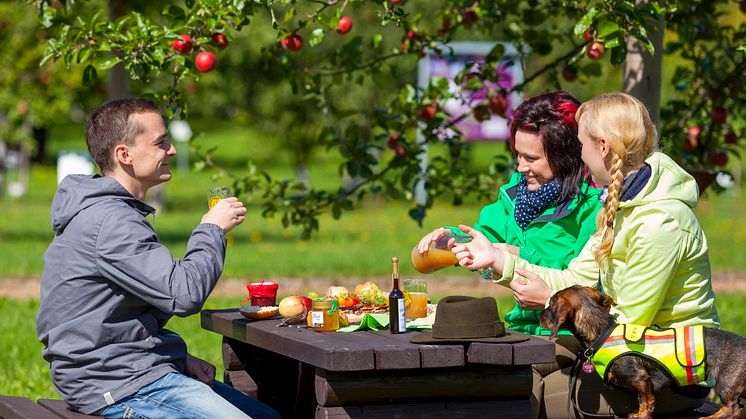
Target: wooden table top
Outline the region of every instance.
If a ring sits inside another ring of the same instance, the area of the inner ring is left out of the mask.
[[[243,317],[237,309],[221,310],[202,310],[201,315],[202,328],[300,361],[330,371],[347,371],[458,367],[468,364],[519,365],[553,362],[555,357],[554,343],[533,336],[527,341],[516,343],[473,343],[465,345],[427,345],[410,343],[409,339],[420,332],[412,331],[402,334],[392,334],[387,331],[361,331],[349,333],[321,333],[305,327],[277,327],[280,318],[265,320],[253,320]]]

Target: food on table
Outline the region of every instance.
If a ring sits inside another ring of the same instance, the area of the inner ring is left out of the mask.
[[[378,293],[379,288],[374,282],[370,281],[366,281],[366,282],[356,285],[354,292],[356,295],[361,296],[369,293],[374,295]]]
[[[343,286],[330,286],[327,290],[325,294],[326,298],[336,298],[340,295],[343,294],[347,294],[348,292],[347,288]]]
[[[329,299],[327,300],[317,300],[313,301],[312,310],[308,313],[307,318],[308,326],[319,332],[333,332],[340,328],[340,322],[339,311],[336,299]]]
[[[282,299],[279,304],[279,314],[284,317],[290,317],[305,313],[311,310],[312,304],[311,298],[304,296],[295,295],[291,296],[287,296]]]
[[[288,317],[283,317],[277,327],[305,324],[306,322],[307,312],[305,311],[297,315]]]
[[[268,319],[273,317],[278,314],[279,310],[278,306],[242,306],[239,310],[243,316],[252,319]]]

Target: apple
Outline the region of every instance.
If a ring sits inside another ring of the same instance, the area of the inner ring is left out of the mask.
[[[344,295],[348,294],[348,290],[343,286],[330,286],[326,291],[325,296],[328,298],[336,298],[340,296],[340,295]]]
[[[404,2],[402,1],[404,0],[390,0],[390,4],[394,5],[398,5]]]
[[[578,73],[576,68],[572,66],[564,66],[561,72],[562,77],[566,80],[570,82],[574,81],[577,79]]]
[[[496,93],[495,95],[491,96],[489,100],[489,108],[491,113],[504,117],[507,107],[507,101],[505,97]]]
[[[689,127],[687,130],[687,137],[690,138],[698,139],[701,133],[701,128],[697,126],[692,126],[694,127]]]
[[[396,155],[402,157],[406,155],[406,150],[399,144],[400,134],[396,132],[393,132],[387,141],[387,146],[394,151]]]
[[[345,16],[340,18],[336,31],[341,34],[345,34],[349,32],[352,28],[353,23],[351,18]]]
[[[728,111],[721,107],[718,107],[713,110],[711,118],[712,118],[712,123],[716,125],[720,125],[725,123],[727,120],[728,113],[726,112]]]
[[[473,109],[473,115],[476,120],[480,122],[484,121],[489,119],[490,117],[489,111],[487,110],[487,106],[481,105],[479,105]]]
[[[733,130],[730,130],[725,134],[724,138],[724,142],[727,144],[736,144],[738,140],[738,136],[737,135]]]
[[[468,28],[474,23],[478,20],[478,15],[475,9],[470,7],[462,10],[461,15],[462,13],[463,23],[466,28]]]
[[[281,44],[282,48],[287,49],[291,51],[298,51],[302,48],[303,44],[303,39],[299,35],[295,34],[291,34],[281,40]]]
[[[709,159],[711,163],[717,166],[723,166],[727,164],[728,160],[728,156],[726,151],[722,149],[717,149],[710,152]]]
[[[425,122],[430,122],[435,116],[437,112],[436,106],[434,105],[428,105],[418,110],[418,115],[421,120]]]
[[[228,41],[227,38],[224,34],[220,33],[216,33],[211,36],[211,38],[213,43],[221,50],[225,49],[228,45]]]
[[[699,144],[698,138],[694,137],[688,137],[684,142],[681,147],[688,151],[692,151],[696,150]]]
[[[583,34],[583,38],[588,42],[592,42],[594,39],[594,37],[591,31],[590,30],[586,30]]]
[[[412,41],[414,41],[418,39],[418,36],[416,32],[411,30],[407,32],[406,37],[408,39]]]
[[[174,50],[179,54],[184,55],[188,55],[192,52],[193,44],[192,38],[188,35],[183,34],[178,36],[182,39],[172,41],[171,45]]]
[[[201,73],[206,73],[212,70],[215,66],[215,61],[216,63],[215,57],[213,53],[208,51],[204,51],[199,53],[198,53],[195,59],[195,66]]]
[[[605,50],[605,48],[603,44],[599,42],[595,42],[590,45],[590,46],[587,51],[587,56],[592,59],[600,59],[603,54]]]
[[[290,317],[311,311],[312,305],[312,301],[309,297],[297,295],[287,296],[282,299],[279,304],[279,314],[283,317]]]

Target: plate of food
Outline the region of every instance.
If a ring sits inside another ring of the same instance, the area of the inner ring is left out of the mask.
[[[239,310],[242,315],[247,318],[258,320],[263,319],[268,319],[273,317],[278,314],[279,310],[279,306],[242,306]]]
[[[371,314],[388,313],[388,293],[379,289],[377,285],[371,281],[367,281],[356,286],[354,292],[348,291],[345,287],[337,286],[329,287],[326,294],[326,298],[337,298],[339,310],[342,325],[355,324],[359,324],[366,314]]]

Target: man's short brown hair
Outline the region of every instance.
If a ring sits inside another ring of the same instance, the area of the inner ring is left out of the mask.
[[[145,99],[136,98],[112,100],[107,102],[90,114],[86,124],[86,142],[89,152],[103,174],[110,172],[115,168],[112,152],[115,147],[120,144],[131,145],[138,134],[142,133],[142,127],[129,119],[132,114],[155,112],[160,114],[160,110],[155,102]]]

